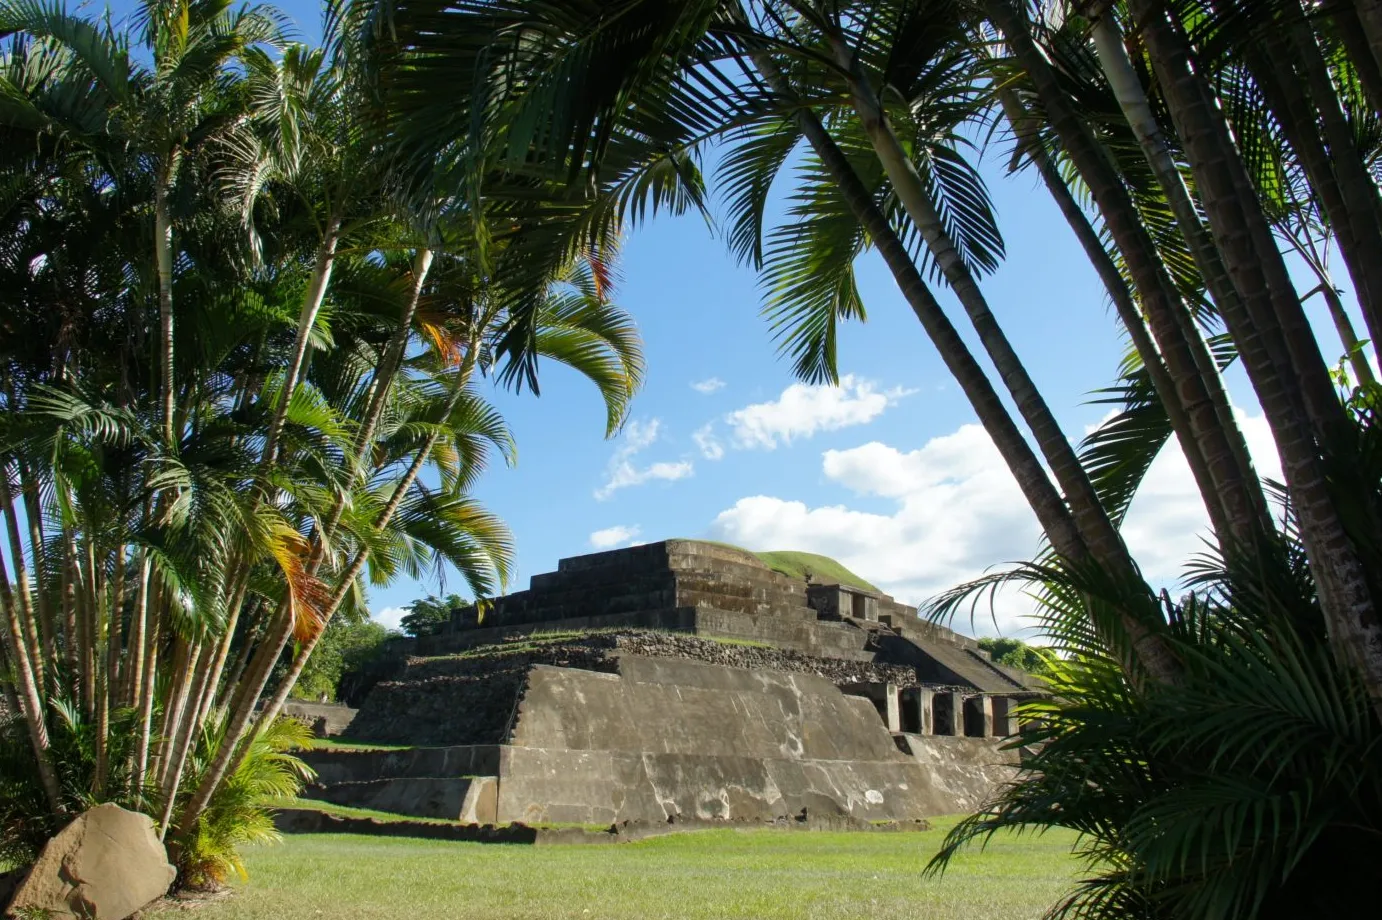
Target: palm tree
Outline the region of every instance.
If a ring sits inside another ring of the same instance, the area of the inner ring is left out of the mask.
[[[1330,628],[1330,637],[1342,659],[1361,668],[1377,706],[1382,713],[1382,625],[1374,598],[1382,595],[1370,579],[1371,566],[1359,547],[1376,546],[1376,509],[1368,507],[1352,535],[1344,524],[1320,454],[1346,449],[1349,429],[1270,228],[1226,122],[1202,69],[1193,66],[1191,49],[1178,21],[1143,0],[1133,0],[1128,9],[1139,21],[1168,106],[1186,150],[1213,237],[1240,299],[1218,304],[1275,435]],[[1363,485],[1362,500],[1369,507],[1377,501],[1373,488]]]

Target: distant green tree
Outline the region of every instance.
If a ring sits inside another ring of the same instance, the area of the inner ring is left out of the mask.
[[[993,662],[1028,673],[1040,676],[1047,676],[1049,669],[1047,663],[1041,652],[1017,638],[982,638],[978,640],[980,647],[989,653]]]
[[[359,683],[357,675],[369,672],[381,653],[385,642],[398,635],[381,624],[370,620],[351,622],[343,618],[333,620],[328,626],[312,655],[307,661],[291,693],[293,697],[312,700],[345,701],[354,696],[345,685]]]
[[[455,593],[447,595],[444,599],[431,595],[415,601],[405,609],[409,611],[401,620],[401,628],[406,635],[413,637],[429,636],[439,634],[450,620],[452,610],[469,605],[471,601]]]

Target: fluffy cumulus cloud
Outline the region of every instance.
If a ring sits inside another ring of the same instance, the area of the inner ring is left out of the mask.
[[[725,387],[727,383],[718,377],[712,377],[691,383],[692,389],[703,394],[711,394]]]
[[[660,420],[654,419],[646,423],[637,421],[629,423],[623,434],[623,442],[612,456],[607,468],[605,483],[593,493],[598,500],[605,500],[619,490],[653,481],[673,481],[691,476],[695,472],[691,461],[661,461],[643,465],[635,463],[636,456],[658,441],[660,430]]]
[[[401,620],[409,611],[402,607],[387,607],[370,613],[371,619],[384,625],[389,629],[397,631],[401,629]]]
[[[788,386],[776,401],[754,404],[732,412],[725,417],[735,447],[772,450],[797,438],[809,437],[819,432],[835,430],[868,423],[909,392],[900,388],[880,391],[874,384],[850,374],[841,378],[838,386],[797,384]]]
[[[824,476],[855,493],[892,502],[888,511],[859,510],[846,504],[818,505],[764,494],[743,498],[717,516],[710,529],[716,538],[758,549],[798,549],[832,556],[903,601],[914,604],[1002,564],[1031,558],[1041,537],[1038,524],[985,430],[972,423],[909,452],[878,442],[822,454]],[[1131,548],[1151,581],[1173,586],[1186,559],[1202,549],[1208,522],[1195,485],[1177,445],[1172,441],[1154,463],[1123,528]],[[972,629],[987,632],[1020,633],[1027,625],[1032,603],[1015,591],[999,595],[991,619],[987,602],[976,612]],[[1261,416],[1239,416],[1262,476],[1280,477],[1269,433]],[[962,621],[955,625],[968,631],[972,624]]]
[[[776,400],[749,405],[726,414],[720,422],[729,430],[722,440],[716,421],[709,423],[693,433],[693,438],[703,457],[710,460],[719,460],[724,456],[727,442],[730,447],[742,450],[773,450],[796,439],[808,438],[820,432],[831,431],[869,423],[902,398],[914,391],[897,388],[882,390],[875,383],[846,374],[838,386],[794,384],[786,388]]]
[[[605,550],[630,545],[635,541],[640,534],[641,530],[640,526],[617,525],[592,532],[589,536],[589,545],[596,550]]]

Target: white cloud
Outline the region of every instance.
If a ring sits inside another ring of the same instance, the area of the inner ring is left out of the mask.
[[[589,543],[592,548],[599,550],[611,549],[631,544],[640,534],[641,530],[639,526],[617,525],[595,531],[589,535]]]
[[[714,537],[760,550],[795,549],[830,555],[906,603],[918,603],[997,566],[1031,558],[1039,543],[1039,525],[986,432],[974,423],[908,452],[875,441],[847,450],[826,450],[821,459],[825,477],[857,494],[888,499],[896,504],[890,512],[862,511],[844,504],[812,506],[804,502],[763,495],[743,498],[717,516],[710,528]],[[1153,584],[1175,585],[1185,561],[1203,549],[1209,523],[1193,479],[1174,439],[1154,462],[1124,524],[1124,532],[1135,557]],[[1280,479],[1280,470],[1265,419],[1238,413],[1260,475]],[[1014,591],[998,597],[994,611],[999,631],[1012,635],[1028,627],[1032,602]],[[994,631],[986,600],[975,614],[972,628],[984,634]],[[954,625],[968,632],[972,626],[962,614]]]
[[[371,619],[384,625],[390,629],[397,631],[401,630],[401,619],[409,612],[407,608],[399,607],[387,607],[370,613]]]
[[[711,377],[709,378],[691,383],[691,388],[700,393],[709,395],[725,387],[726,382],[717,377]]]
[[[723,458],[725,451],[714,432],[714,423],[709,423],[692,433],[692,437],[704,458],[713,461],[719,460]]]
[[[623,434],[624,441],[612,456],[607,468],[606,481],[594,494],[596,500],[605,500],[620,489],[640,485],[654,480],[673,481],[692,476],[695,468],[690,461],[658,462],[639,467],[633,463],[633,457],[657,441],[659,436],[660,420],[654,419],[648,423],[630,422]]]
[[[734,445],[746,449],[773,449],[796,438],[809,437],[817,433],[868,423],[909,392],[900,388],[880,392],[872,382],[847,375],[841,378],[839,386],[794,384],[785,389],[777,400],[748,406],[729,413],[724,419],[730,428]]]

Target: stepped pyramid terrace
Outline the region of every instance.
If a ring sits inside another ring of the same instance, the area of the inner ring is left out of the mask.
[[[484,610],[459,608],[442,634],[407,642],[407,656],[394,677],[375,686],[344,734],[354,743],[392,746],[390,750],[321,750],[309,756],[320,777],[308,795],[327,802],[417,817],[486,824],[674,824],[678,822],[809,822],[814,826],[870,826],[974,809],[1011,775],[1020,752],[1004,740],[1015,733],[1014,704],[1042,690],[1035,678],[993,663],[973,640],[919,620],[915,610],[875,590],[811,574],[811,580],[774,571],[752,553],[711,542],[673,540],[561,560],[557,571],[532,577],[529,589],[496,599]]]

